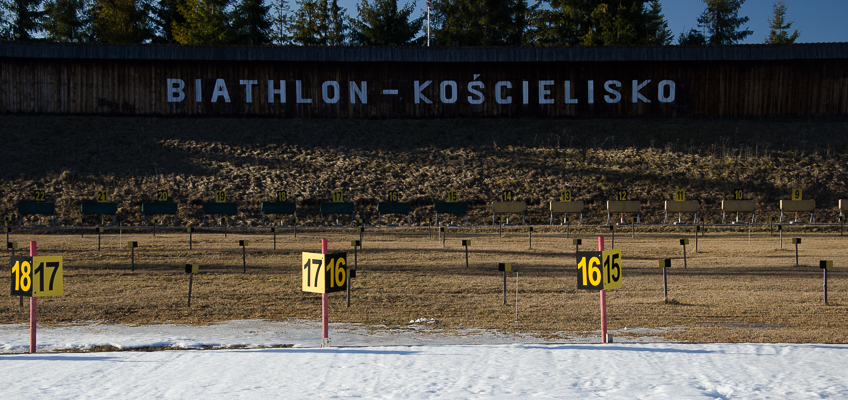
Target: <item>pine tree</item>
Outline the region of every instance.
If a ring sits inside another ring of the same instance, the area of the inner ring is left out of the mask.
[[[44,13],[41,9],[42,0],[3,0],[0,4],[4,11],[4,36],[10,40],[23,41],[28,41],[35,40],[41,31],[41,24]]]
[[[415,9],[408,2],[402,9],[398,10],[397,0],[374,0],[373,4],[366,0],[362,0],[357,6],[358,19],[351,19],[351,40],[354,44],[370,46],[398,46],[418,44],[423,44],[424,37],[419,36],[423,26],[424,16],[414,19],[410,18]]]
[[[92,39],[90,14],[91,12],[91,3],[87,0],[49,0],[45,5],[45,16],[42,27],[46,34],[48,40],[59,42],[84,42]]]
[[[289,3],[285,0],[274,0],[272,6],[272,11],[270,33],[270,39],[272,43],[279,45],[289,44],[292,39],[289,33],[289,26],[291,22],[291,12]]]
[[[95,0],[91,12],[91,27],[95,40],[101,43],[118,43],[125,44],[146,42],[153,38],[153,26],[150,16],[152,9],[149,3],[141,0]]]
[[[266,45],[271,43],[270,33],[271,29],[271,21],[269,18],[269,10],[272,6],[265,6],[262,0],[240,0],[234,9],[233,16],[232,25],[235,36],[233,42],[234,44],[249,45]]]
[[[673,36],[662,13],[662,7],[658,0],[621,0],[614,2],[606,2],[602,0],[546,0],[548,7],[539,8],[533,15],[533,26],[537,45],[666,45],[671,43]]]
[[[706,9],[698,19],[699,26],[706,28],[710,35],[708,39],[708,43],[714,45],[724,45],[735,44],[754,33],[750,29],[738,30],[749,21],[749,17],[739,17],[737,13],[746,0],[702,0],[706,5]]]
[[[678,45],[707,45],[707,40],[703,33],[693,28],[685,33],[681,33],[678,39]]]
[[[297,0],[298,9],[294,14],[290,27],[292,35],[292,41],[299,44],[309,46],[337,46],[345,44],[347,31],[347,27],[345,23],[345,9],[338,6],[337,0],[331,0],[328,4],[328,0]]]
[[[185,6],[185,0],[160,0],[155,8],[152,16],[156,29],[156,35],[153,39],[153,43],[178,43],[174,36],[174,26],[181,24],[185,24],[186,20],[184,16],[180,13],[179,8]]]
[[[786,22],[786,16],[788,9],[788,7],[783,0],[778,0],[773,3],[773,16],[768,20],[769,24],[770,32],[765,41],[766,44],[793,44],[801,34],[796,29],[791,35],[788,33],[794,21]]]
[[[433,0],[433,19],[434,26],[431,34],[434,42],[439,45],[450,46],[511,46],[522,45],[526,43],[525,35],[529,28],[528,15],[531,10],[526,0]]]
[[[185,44],[205,45],[216,44],[231,44],[234,36],[229,22],[231,17],[227,10],[230,4],[230,0],[187,0],[177,8],[185,19],[185,23],[174,23],[173,37],[178,43]]]

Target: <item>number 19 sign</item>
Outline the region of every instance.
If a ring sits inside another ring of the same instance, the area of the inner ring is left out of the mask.
[[[326,254],[302,252],[302,291],[306,292],[321,293],[329,293],[343,291],[347,290],[347,281],[348,273],[346,263],[346,253],[342,253]]]
[[[55,296],[59,296],[63,295],[63,263],[61,256],[40,256],[33,257],[19,256],[11,257],[11,295],[16,296],[36,297]]]
[[[590,290],[603,290],[617,288],[622,286],[621,249],[613,249],[611,250],[588,252],[576,252],[578,274],[577,279],[577,289]]]

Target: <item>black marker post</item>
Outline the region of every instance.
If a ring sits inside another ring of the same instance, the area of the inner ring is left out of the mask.
[[[461,243],[463,244],[461,245],[465,247],[465,255],[466,267],[467,269],[469,265],[468,258],[468,246],[469,246],[471,241],[469,240],[462,240]]]
[[[192,248],[192,235],[194,231],[194,228],[192,227],[187,227],[186,229],[189,234],[189,245],[190,251]]]
[[[273,235],[273,249],[276,250],[276,240],[277,228],[271,228],[271,231]]]
[[[658,265],[662,270],[663,274],[663,284],[664,302],[668,304],[667,287],[667,268],[671,268],[671,259],[660,259]]]
[[[498,270],[503,272],[503,305],[507,305],[507,272],[512,272],[512,265],[509,263],[498,263]]]
[[[185,272],[190,275],[190,281],[188,295],[188,307],[190,307],[191,303],[191,297],[193,282],[193,276],[194,274],[199,272],[199,265],[195,264],[186,264],[185,268]]]
[[[688,268],[687,267],[686,247],[689,243],[689,239],[679,239],[679,243],[683,246],[683,253],[684,265],[684,269]]]
[[[134,249],[139,246],[137,241],[130,241],[127,243],[127,247],[131,249],[131,271],[134,272]]]
[[[573,244],[575,247],[575,252],[578,252],[579,250],[579,246],[582,245],[582,239],[573,239]]]
[[[823,288],[824,302],[827,306],[828,303],[827,294],[827,270],[833,267],[833,260],[820,260],[820,267],[823,271]]]
[[[796,260],[796,266],[799,266],[798,246],[801,242],[801,238],[792,238],[792,242],[795,246]]]
[[[531,226],[529,226],[524,229],[528,232],[528,240],[529,248],[532,249],[532,237],[533,227]]]
[[[241,246],[243,250],[243,273],[246,273],[246,247],[248,246],[249,242],[246,240],[239,240],[239,246]]]
[[[351,241],[351,245],[354,249],[354,264],[352,269],[348,269],[349,278],[356,278],[356,271],[358,266],[357,251],[357,247],[361,247],[361,242],[357,240]],[[347,307],[350,307],[350,302],[351,280],[348,280],[346,292],[347,292]]]

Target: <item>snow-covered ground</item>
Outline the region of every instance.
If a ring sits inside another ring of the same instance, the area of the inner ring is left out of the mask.
[[[333,347],[321,348],[319,323],[304,321],[277,323],[261,321],[236,321],[201,327],[165,325],[132,327],[106,324],[92,324],[39,329],[39,354],[23,354],[28,344],[28,329],[19,325],[0,325],[0,378],[4,398],[131,398],[461,398],[662,398],[679,399],[706,398],[848,398],[848,346],[807,344],[688,344],[659,342],[648,330],[628,343],[594,344],[598,336],[568,338],[567,343],[554,343],[525,335],[509,335],[477,330],[445,333],[430,325],[414,324],[408,329],[392,330],[333,325],[330,333]],[[166,346],[193,348],[204,346],[246,346],[259,348],[194,351],[55,353],[52,349],[80,349],[102,345],[121,347]],[[290,348],[266,348],[279,345],[294,345]]]

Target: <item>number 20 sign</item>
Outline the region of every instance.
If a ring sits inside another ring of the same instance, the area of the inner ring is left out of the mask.
[[[577,252],[577,267],[578,271],[577,282],[577,289],[590,290],[603,290],[617,288],[622,286],[621,249],[612,249],[612,250],[589,252]]]
[[[39,257],[13,256],[11,260],[11,295],[16,296],[38,297],[53,296],[59,296],[63,295],[63,263],[61,256],[43,256]]]
[[[346,253],[342,253],[326,254],[302,252],[302,291],[306,292],[321,293],[329,293],[347,290],[347,279],[348,273],[346,263]]]

